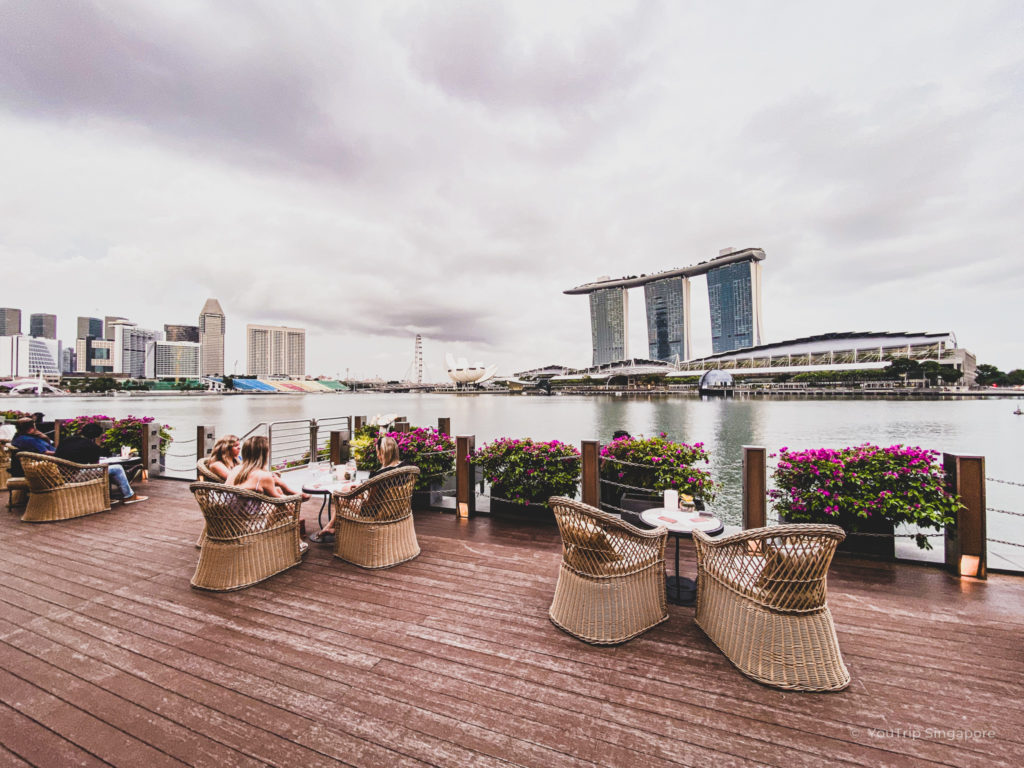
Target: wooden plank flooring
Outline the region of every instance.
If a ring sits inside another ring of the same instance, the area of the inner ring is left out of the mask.
[[[997,574],[986,583],[961,581],[931,567],[836,559],[829,578],[830,603],[853,685],[837,695],[784,693],[752,682],[738,673],[693,623],[693,608],[670,606],[670,621],[617,648],[592,648],[557,630],[547,618],[561,551],[555,526],[417,512],[416,523],[422,555],[389,571],[364,571],[334,559],[328,548],[314,546],[300,566],[241,593],[211,594],[189,588],[202,520],[185,482],[151,481],[145,503],[63,523],[30,526],[8,511],[0,512],[0,766],[261,766],[580,766],[1019,766],[1024,763],[1024,642],[1024,578]],[[683,571],[694,572],[692,545],[683,543]],[[314,529],[318,501],[303,511],[310,530]]]

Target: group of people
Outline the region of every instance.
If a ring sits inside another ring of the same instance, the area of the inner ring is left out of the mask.
[[[24,417],[15,423],[15,434],[10,444],[19,451],[53,456],[80,464],[98,464],[104,456],[101,444],[104,431],[98,423],[87,423],[77,435],[63,439],[56,446],[39,427],[40,425],[34,417]],[[119,501],[126,505],[146,501],[148,497],[138,495],[132,488],[122,464],[112,463],[107,465],[109,481],[117,487],[121,497],[112,501]],[[18,455],[14,454],[11,461],[11,475],[16,476],[23,476],[23,470]],[[42,414],[37,414],[41,420]]]
[[[269,469],[270,443],[266,436],[251,436],[242,443],[236,435],[226,435],[217,440],[207,462],[207,467],[227,485],[277,498],[297,494],[284,481],[279,474]],[[375,448],[380,467],[369,474],[371,478],[386,470],[410,465],[400,459],[397,441],[390,437],[382,436],[375,439]],[[334,538],[334,515],[333,509],[329,521],[320,532],[310,535],[309,540],[315,543],[331,543]],[[342,487],[344,491],[350,490],[357,484],[353,482]],[[303,493],[302,497],[305,502],[311,495]]]

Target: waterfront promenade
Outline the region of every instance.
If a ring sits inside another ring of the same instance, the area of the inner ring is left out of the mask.
[[[1019,641],[1024,628],[1024,578],[994,574],[987,583],[959,580],[933,567],[837,559],[829,576],[830,604],[853,684],[837,695],[788,693],[760,686],[739,674],[693,623],[693,607],[670,606],[670,621],[617,648],[592,648],[558,631],[547,619],[561,551],[555,526],[416,512],[421,557],[389,571],[364,571],[333,558],[327,548],[312,548],[303,564],[256,587],[223,595],[190,589],[201,519],[186,483],[153,479],[144,487],[150,502],[57,524],[25,525],[11,511],[0,512],[0,765],[325,765],[730,766],[1017,766],[1024,747],[1019,699],[1024,673]],[[692,547],[684,543],[683,571],[695,571]],[[313,526],[318,503],[303,508],[307,526]]]

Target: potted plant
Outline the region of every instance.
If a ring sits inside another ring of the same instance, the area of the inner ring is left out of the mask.
[[[491,485],[491,514],[519,514],[540,511],[540,517],[550,518],[551,514],[546,506],[549,496],[563,496],[574,498],[577,494],[581,471],[581,459],[579,451],[574,447],[556,440],[545,442],[529,439],[500,438],[476,450],[469,459],[474,467],[479,467],[485,480]]]
[[[945,489],[945,472],[937,462],[938,452],[900,445],[882,448],[869,443],[854,447],[792,451],[785,447],[780,449],[773,477],[775,488],[769,491],[775,509],[786,522],[835,523],[851,534],[841,547],[846,550],[892,559],[895,554],[893,534],[895,525],[908,524],[939,530],[954,523],[960,500]],[[917,545],[924,550],[932,548],[925,533],[916,534]]]
[[[651,438],[622,436],[601,447],[600,475],[602,482],[602,502],[620,510],[624,502],[635,501],[639,507],[661,504],[663,490],[676,490],[697,500],[711,502],[715,497],[715,485],[708,470],[699,465],[710,463],[710,456],[702,443],[687,444],[669,440],[666,433],[662,432]]]
[[[423,508],[440,504],[440,491],[445,478],[454,472],[455,462],[455,442],[449,435],[431,427],[419,427],[407,432],[384,432],[386,436],[394,438],[398,444],[400,458],[418,467],[421,473],[417,478],[412,502],[414,507]],[[350,444],[358,468],[367,471],[374,471],[380,467],[374,447],[374,439],[379,433],[380,426],[369,425],[359,429]]]

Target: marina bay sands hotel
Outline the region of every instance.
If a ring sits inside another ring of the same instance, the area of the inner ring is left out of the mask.
[[[607,277],[564,291],[565,295],[589,294],[594,366],[630,358],[628,346],[628,288],[644,287],[650,359],[672,362],[685,361],[691,359],[690,278],[707,275],[713,354],[762,344],[761,263],[765,258],[764,250],[758,248],[734,249],[721,250],[719,257],[692,266],[651,274],[614,279]]]

